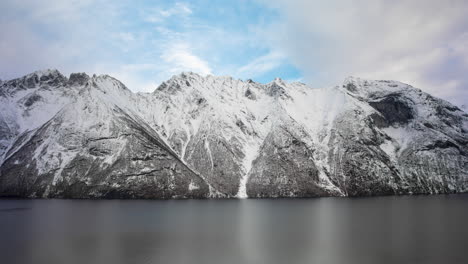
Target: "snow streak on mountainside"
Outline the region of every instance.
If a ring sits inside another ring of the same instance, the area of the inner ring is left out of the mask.
[[[342,85],[333,88],[313,89],[301,83],[287,83],[278,78],[267,84],[237,80],[230,77],[201,76],[194,73],[182,73],[161,84],[153,93],[133,93],[117,80],[107,75],[90,77],[85,74],[72,74],[68,79],[54,69],[33,73],[18,79],[3,82],[0,87],[0,196],[38,197],[183,198],[225,197],[279,197],[358,196],[392,194],[465,192],[468,188],[468,115],[456,107],[408,85],[392,81],[372,81],[349,77]]]

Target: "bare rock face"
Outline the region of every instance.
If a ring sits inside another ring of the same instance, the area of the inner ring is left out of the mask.
[[[249,173],[249,180],[247,184],[247,193],[249,197],[257,197],[261,198],[274,197],[309,197],[326,196],[330,194],[319,185],[319,172],[313,160],[313,149],[308,146],[299,135],[297,135],[286,126],[278,126],[271,130],[267,136],[260,150],[258,157],[254,160],[251,171]]]
[[[205,130],[209,128],[208,124],[206,127],[201,129],[191,140],[188,144],[185,154],[184,160],[189,164],[198,172],[203,175],[207,182],[214,188],[224,197],[234,197],[238,193],[242,169],[240,165],[240,157],[243,153],[235,148],[236,145],[226,141],[226,139],[219,137],[215,134]]]
[[[331,133],[329,144],[330,180],[337,186],[348,196],[360,196],[383,195],[397,194],[400,180],[399,175],[389,156],[382,150],[379,147],[384,141],[385,136],[372,127],[368,119],[363,118],[362,112],[347,112],[337,118],[334,123],[334,128]]]
[[[398,94],[391,94],[377,100],[370,101],[369,105],[376,109],[379,113],[385,120],[388,125],[395,125],[399,124],[403,125],[408,123],[414,117],[413,110],[411,106],[411,100],[404,97],[404,95]]]
[[[68,84],[71,85],[85,85],[90,79],[90,77],[85,73],[72,73],[69,78],[68,80]]]
[[[408,85],[393,81],[377,81],[349,78],[340,86],[322,89],[313,89],[301,83],[288,83],[278,78],[267,84],[238,80],[228,77],[203,76],[193,73],[182,73],[161,84],[153,93],[133,93],[117,80],[107,75],[89,77],[84,73],[71,74],[68,79],[55,69],[35,72],[21,78],[0,82],[0,197],[112,198],[141,198],[158,199],[181,198],[244,198],[393,195],[467,192],[468,188],[468,115],[457,107]]]
[[[0,119],[0,156],[3,156],[3,153],[5,153],[9,147],[10,143],[16,136],[15,128],[8,125],[8,120],[4,120],[5,119]]]

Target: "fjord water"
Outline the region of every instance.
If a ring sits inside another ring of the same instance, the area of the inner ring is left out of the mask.
[[[165,201],[143,200],[0,200],[0,263],[7,263],[234,263],[425,263],[467,263],[468,255],[468,194],[452,195],[357,198],[347,198],[239,200],[171,200]]]

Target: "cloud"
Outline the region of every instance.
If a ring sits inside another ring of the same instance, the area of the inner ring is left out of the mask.
[[[105,63],[101,64],[95,64],[89,71],[98,74],[107,74],[116,78],[124,84],[126,85],[126,87],[135,92],[151,92],[155,90],[157,86],[161,83],[163,79],[158,78],[159,73],[164,70],[159,64],[143,63],[128,64],[118,63],[110,64]]]
[[[207,62],[193,54],[190,47],[188,43],[178,43],[168,48],[168,49],[161,57],[170,69],[168,71],[174,74],[179,73],[183,71],[192,71],[207,75],[213,73]]]
[[[20,1],[12,1],[6,0],[0,2],[0,10],[6,10],[0,19],[0,30],[2,34],[0,41],[0,77],[5,79],[14,78],[31,72],[35,70],[47,68],[57,68],[65,73],[69,73],[73,71],[89,71],[91,63],[95,63],[97,58],[102,58],[109,54],[108,47],[104,41],[107,36],[103,35],[105,24],[101,19],[106,18],[113,19],[115,5],[104,9],[101,5],[107,6],[105,0],[97,1],[64,1],[52,0],[46,4],[39,1],[30,0]]]
[[[115,35],[115,36],[118,40],[119,39],[124,42],[129,43],[135,41],[135,36],[130,32],[120,32]]]
[[[35,0],[24,0],[20,2],[12,0],[4,0],[1,5],[7,10],[13,10],[17,12],[9,15],[21,15],[23,19],[40,23],[54,23],[58,21],[66,22],[73,21],[80,21],[83,17],[83,13],[78,11],[82,9],[91,6],[94,2],[91,0],[73,0],[67,1],[51,0],[46,4],[43,2]]]
[[[277,52],[271,52],[267,54],[259,57],[258,57],[248,64],[243,66],[238,70],[236,75],[241,76],[250,76],[251,78],[259,76],[274,69],[278,67],[283,63],[285,63],[285,55]]]
[[[131,90],[135,92],[153,92],[159,84],[173,76],[181,72],[188,71],[196,72],[205,75],[212,74],[211,68],[207,62],[198,56],[194,54],[192,47],[188,43],[178,42],[174,44],[170,43],[163,47],[164,52],[160,54],[159,59],[157,63],[118,63],[111,64],[107,63],[94,65],[92,72],[99,74],[108,74],[115,77],[121,81]]]
[[[187,16],[192,14],[192,10],[188,4],[180,2],[176,2],[173,6],[167,9],[156,8],[154,9],[150,12],[145,15],[145,21],[152,23],[159,23],[170,17],[177,16]]]
[[[346,0],[316,1],[297,1],[276,0],[263,3],[281,12],[281,19],[269,26],[263,33],[273,49],[281,50],[305,75],[305,79],[313,84],[324,85],[335,85],[348,75],[353,75],[374,79],[396,79],[413,85],[439,96],[461,105],[467,102],[468,73],[468,50],[467,46],[468,20],[468,2],[460,0],[447,1],[425,0],[406,1],[402,0],[391,1],[387,0],[357,1]]]

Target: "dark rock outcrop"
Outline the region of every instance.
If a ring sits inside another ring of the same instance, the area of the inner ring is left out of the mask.
[[[253,161],[252,168],[249,174],[249,179],[247,185],[247,193],[249,197],[267,198],[270,197],[315,197],[332,195],[319,185],[319,172],[313,160],[313,150],[302,141],[303,137],[292,132],[287,127],[279,126],[270,131],[260,149],[258,157]]]
[[[87,83],[89,81],[90,77],[85,73],[72,73],[69,78],[68,80],[68,84],[71,85],[83,85]]]

